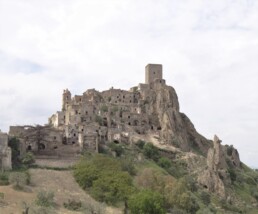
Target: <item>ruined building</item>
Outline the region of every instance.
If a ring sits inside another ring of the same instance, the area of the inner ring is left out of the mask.
[[[8,147],[8,135],[6,133],[2,133],[0,130],[0,171],[4,170],[8,170],[12,169],[12,156],[11,149],[12,148]]]
[[[133,135],[155,135],[161,144],[168,144],[176,146],[180,148],[184,151],[188,151],[194,146],[206,153],[211,145],[209,141],[197,133],[193,125],[184,113],[180,113],[177,95],[173,87],[166,85],[163,75],[162,65],[158,64],[148,64],[145,68],[145,83],[141,83],[137,86],[133,87],[129,90],[114,89],[113,87],[108,90],[101,92],[94,89],[90,89],[86,91],[81,95],[72,96],[71,92],[67,89],[63,91],[62,100],[62,109],[49,118],[49,124],[36,132],[34,129],[34,137],[30,134],[32,131],[29,127],[19,126],[14,126],[10,127],[10,135],[19,137],[23,143],[23,151],[30,150],[34,151],[41,150],[51,150],[65,144],[78,145],[80,148],[97,152],[99,144],[104,144],[111,141],[118,142],[133,142]],[[37,141],[35,135],[39,136]],[[39,137],[40,133],[43,136]]]

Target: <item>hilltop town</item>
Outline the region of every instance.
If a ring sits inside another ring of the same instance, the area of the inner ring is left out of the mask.
[[[172,86],[168,86],[163,78],[163,70],[161,64],[148,64],[145,68],[145,83],[140,83],[128,90],[114,89],[113,87],[108,90],[100,92],[94,89],[88,89],[81,95],[72,95],[68,89],[64,90],[62,96],[62,105],[58,111],[49,117],[48,124],[32,126],[31,125],[11,126],[8,135],[4,133],[0,133],[0,145],[1,163],[2,169],[8,170],[12,169],[12,165],[11,150],[8,146],[8,138],[15,138],[19,140],[19,155],[22,156],[30,152],[36,155],[44,155],[45,158],[55,156],[60,159],[75,157],[79,158],[84,151],[95,154],[100,153],[112,142],[116,145],[125,145],[127,148],[140,142],[148,142],[158,148],[160,154],[170,158],[170,161],[181,162],[183,161],[185,165],[184,171],[191,176],[195,177],[195,181],[199,188],[226,200],[231,203],[239,200],[232,191],[228,193],[228,188],[235,183],[235,178],[232,173],[240,172],[243,173],[244,167],[240,160],[238,152],[233,146],[221,145],[221,140],[215,135],[213,141],[207,139],[197,132],[194,126],[190,120],[185,114],[180,112],[178,98],[174,88]],[[135,157],[136,162],[143,160],[140,157],[141,151]],[[116,152],[112,156],[117,157]]]

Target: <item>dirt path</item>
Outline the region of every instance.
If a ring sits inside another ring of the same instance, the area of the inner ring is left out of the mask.
[[[22,214],[22,202],[24,201],[28,204],[32,204],[35,199],[38,192],[42,190],[53,191],[55,195],[55,202],[57,205],[56,212],[62,214],[79,213],[81,212],[73,212],[69,211],[63,207],[63,203],[68,201],[68,199],[74,199],[78,201],[80,200],[88,206],[103,207],[100,203],[97,202],[93,199],[84,191],[83,191],[75,181],[71,171],[59,171],[43,169],[30,169],[31,179],[31,186],[27,187],[29,192],[21,192],[13,190],[11,186],[0,186],[0,192],[3,192],[5,195],[6,206],[0,206],[0,213],[7,214]],[[114,208],[106,207],[104,213],[111,214],[117,214],[121,213],[121,210]]]

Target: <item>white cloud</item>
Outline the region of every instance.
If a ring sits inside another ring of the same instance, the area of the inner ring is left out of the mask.
[[[70,88],[73,93],[80,94],[88,88],[95,88],[101,90],[107,89],[112,86],[126,89],[144,81],[144,66],[148,63],[162,63],[164,67],[164,75],[167,83],[174,86],[178,93],[182,111],[191,118],[199,132],[211,139],[214,133],[218,134],[225,144],[233,144],[239,149],[242,160],[253,166],[258,166],[258,158],[254,155],[258,149],[256,144],[258,137],[257,131],[258,121],[258,97],[257,93],[258,85],[257,61],[258,47],[258,2],[253,0],[221,0],[213,1],[201,0],[189,1],[163,0],[159,1],[149,0],[138,1],[134,0],[60,0],[50,1],[28,0],[24,1],[14,0],[0,0],[0,128],[6,130],[11,124],[45,123],[49,115],[60,109],[62,88]]]

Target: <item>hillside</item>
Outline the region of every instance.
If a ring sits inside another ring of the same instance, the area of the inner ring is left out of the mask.
[[[24,126],[11,126],[9,134],[9,145],[12,149],[14,171],[1,174],[2,183],[18,186],[17,180],[21,179],[22,187],[19,192],[13,191],[10,185],[1,189],[3,210],[22,208],[13,201],[23,202],[19,198],[23,198],[25,202],[37,199],[36,191],[41,189],[53,192],[52,202],[46,207],[34,203],[30,206],[40,206],[54,213],[71,213],[66,209],[71,209],[83,213],[117,213],[121,212],[134,214],[143,213],[149,214],[174,213],[258,213],[258,173],[251,169],[241,162],[238,151],[231,145],[222,145],[219,137],[215,135],[213,140],[207,139],[197,132],[194,126],[188,117],[180,111],[178,98],[175,90],[172,86],[168,86],[163,78],[162,65],[150,64],[145,67],[146,77],[145,83],[132,88],[128,91],[112,88],[106,91],[100,92],[94,89],[89,89],[81,95],[72,96],[68,89],[64,90],[63,97],[62,109],[50,117],[48,125]],[[95,205],[101,203],[106,208],[89,210],[88,200],[92,200]],[[31,177],[32,182],[22,182],[23,176]],[[11,178],[16,174],[16,180]],[[27,189],[32,194],[26,193]]]

